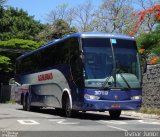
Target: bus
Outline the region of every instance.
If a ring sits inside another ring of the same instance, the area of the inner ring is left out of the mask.
[[[48,107],[52,107],[56,110],[62,110],[67,117],[72,117],[76,112],[83,111],[83,112],[90,111],[97,111],[102,112],[109,111],[110,117],[115,118],[119,118],[122,110],[137,110],[141,107],[142,101],[142,78],[141,73],[140,60],[136,44],[136,40],[132,37],[126,35],[116,34],[110,34],[98,32],[78,32],[65,37],[48,43],[35,50],[20,56],[16,60],[16,68],[15,81],[20,84],[15,92],[17,102],[23,105],[23,109],[28,111],[35,108]]]

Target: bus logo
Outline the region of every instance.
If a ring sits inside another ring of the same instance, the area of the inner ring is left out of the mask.
[[[114,97],[117,101],[118,97],[116,94]]]
[[[42,81],[51,80],[53,79],[53,74],[51,73],[45,73],[47,74],[42,74],[38,75],[38,81]]]

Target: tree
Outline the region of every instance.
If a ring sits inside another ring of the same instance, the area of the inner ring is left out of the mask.
[[[46,26],[37,21],[35,21],[33,16],[29,16],[27,12],[26,12],[21,9],[16,9],[11,7],[9,8],[3,8],[3,4],[7,1],[0,0],[0,48],[0,82],[7,83],[9,79],[9,78],[14,76],[14,69],[15,59],[23,53],[29,51],[29,50],[33,50],[37,48],[41,45],[44,43],[42,42],[38,42],[32,40],[34,40],[36,35]]]
[[[29,16],[27,12],[26,12],[21,9],[16,9],[11,7],[7,9],[1,9],[0,22],[0,40],[8,40],[14,38],[27,39],[34,40],[35,35],[41,31],[44,27],[40,22],[34,20],[33,16]]]
[[[16,49],[20,51],[22,50],[26,51],[25,50],[27,51],[28,50],[34,50],[38,48],[39,47],[45,43],[41,41],[42,42],[38,42],[31,40],[16,39],[18,38],[14,39],[12,39],[5,41],[1,41],[0,43],[0,47],[1,51],[3,49],[11,49],[9,50],[14,49],[12,50]]]
[[[7,1],[8,0],[0,0],[0,7],[2,7]]]
[[[47,15],[47,19],[49,22],[49,24],[53,24],[58,20],[62,20],[66,22],[69,26],[69,27],[73,27],[76,26],[76,28],[80,31],[93,31],[94,27],[93,26],[94,22],[92,22],[94,17],[93,15],[94,11],[94,8],[92,3],[91,0],[87,0],[84,4],[78,5],[77,6],[72,8],[68,8],[68,4],[65,3],[56,7],[57,8],[53,10]]]
[[[66,21],[59,19],[61,20],[56,20],[52,25],[48,25],[44,31],[40,32],[38,36],[37,35],[37,40],[41,40],[48,41],[55,39],[58,39],[70,34],[77,32],[77,29],[74,27],[70,27],[67,22],[64,22]]]
[[[144,33],[138,36],[137,41],[140,51],[144,51],[142,53],[146,58],[146,59],[148,62],[148,64],[153,64],[160,63],[160,39],[159,41],[160,35],[160,23],[156,28],[156,29],[148,33]]]
[[[156,30],[149,33],[144,33],[139,36],[137,40],[139,47],[139,48],[143,48],[144,49],[149,53],[150,53],[152,52],[158,54],[156,55],[160,55],[160,38],[159,40],[160,36],[160,26],[157,26]]]
[[[138,1],[134,1],[134,5],[135,4],[137,8],[137,12],[134,13],[134,14],[137,18],[137,20],[135,24],[137,24],[137,22],[139,22],[137,30],[137,34],[138,33],[150,32],[154,30],[156,28],[157,22],[155,19],[154,12],[156,12],[156,8],[155,6],[160,2],[157,0],[136,0]]]
[[[142,25],[146,18],[146,17],[151,16],[153,17],[155,23],[154,23],[150,25],[149,26],[149,22],[147,26],[148,26],[149,30],[145,30],[144,32],[149,32],[153,31],[151,27],[152,27],[156,24],[157,26],[157,23],[160,19],[160,4],[157,4],[152,7],[148,9],[144,10],[143,10],[139,12],[134,13],[134,15],[138,17],[138,20],[135,24],[133,29],[129,34],[130,36],[134,36],[138,31],[139,28],[143,28],[143,25]]]
[[[45,43],[43,42],[38,42],[30,40],[16,39],[12,39],[5,41],[1,41],[0,44],[0,76],[1,74],[0,82],[7,83],[10,78],[14,76],[14,71],[15,66],[14,66],[16,58],[26,52],[28,52],[32,50],[36,49]]]
[[[2,83],[7,84],[8,83],[9,75],[8,75],[12,70],[13,72],[13,67],[11,65],[11,61],[8,57],[0,55],[0,85]]]
[[[96,27],[101,31],[102,31],[114,33],[124,33],[125,28],[129,28],[127,27],[130,26],[132,18],[131,18],[132,13],[134,10],[131,4],[131,1],[129,0],[103,0],[101,5],[100,6],[99,10],[95,13],[96,18],[97,22],[100,27]]]
[[[11,66],[11,61],[8,57],[0,55],[0,71],[3,72],[8,72],[13,71],[13,68]]]
[[[94,15],[93,17],[94,13],[94,8],[92,2],[93,1],[87,0],[89,1],[85,1],[87,2],[81,5],[78,5],[76,9],[75,10],[76,17],[75,20],[77,22],[78,30],[81,31],[85,32],[88,31],[93,31],[94,29],[93,25]]]
[[[52,24],[58,20],[63,20],[71,27],[73,25],[73,21],[76,15],[75,14],[75,9],[73,8],[68,8],[68,4],[66,3],[64,3],[60,5],[56,7],[57,8],[53,10],[47,15],[47,19],[50,25],[51,24]]]

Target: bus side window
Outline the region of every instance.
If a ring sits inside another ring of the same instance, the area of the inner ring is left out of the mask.
[[[84,87],[83,76],[83,70],[82,59],[80,57],[80,53],[78,39],[77,42],[73,39],[71,39],[70,44],[70,62],[71,70],[73,78],[74,82],[75,80],[76,85],[80,87]]]

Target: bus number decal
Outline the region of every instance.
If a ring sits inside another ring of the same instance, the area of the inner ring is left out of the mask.
[[[47,74],[42,74],[38,75],[38,81],[42,81],[51,80],[53,79],[53,74],[51,73],[45,73]]]
[[[95,95],[108,95],[108,91],[95,91]]]

